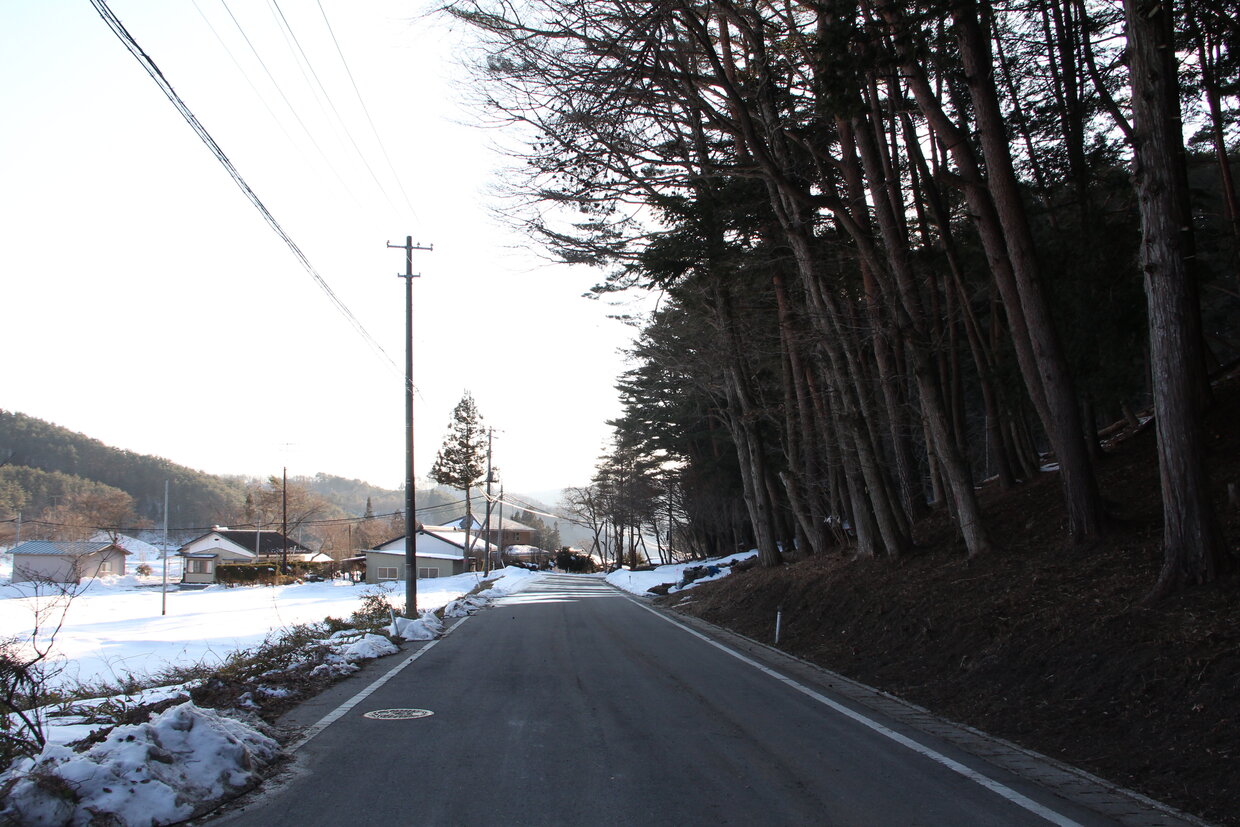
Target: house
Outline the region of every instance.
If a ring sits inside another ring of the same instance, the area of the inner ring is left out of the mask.
[[[185,561],[181,583],[207,584],[216,582],[216,568],[218,564],[241,563],[279,563],[283,561],[287,541],[287,562],[292,563],[324,562],[331,561],[328,555],[317,553],[275,531],[253,530],[235,530],[218,527],[182,546],[176,551]]]
[[[12,549],[13,568],[11,582],[50,582],[70,584],[77,584],[84,578],[120,575],[125,575],[125,559],[129,552],[110,542],[77,541],[73,542],[39,541],[26,541]]]
[[[469,571],[475,559],[493,550],[492,546],[476,536],[471,536],[469,544],[473,553],[467,558],[465,551],[465,532],[448,527],[436,526],[422,526],[415,535],[415,557],[419,579],[449,576]],[[375,549],[366,551],[366,583],[375,583],[405,579],[405,539],[403,535],[380,544]]]
[[[474,513],[471,525],[470,533],[485,537],[489,543],[498,546],[502,543],[504,548],[514,545],[533,545],[537,539],[538,529],[508,518],[501,519],[494,512],[491,516],[489,531],[485,526],[485,515],[481,519]],[[463,531],[466,524],[465,516],[447,525]]]

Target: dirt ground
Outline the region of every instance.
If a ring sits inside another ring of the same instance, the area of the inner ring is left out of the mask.
[[[914,553],[897,560],[862,560],[830,555],[809,558],[773,570],[754,568],[662,600],[679,609],[770,644],[777,610],[782,608],[781,649],[929,708],[942,715],[1035,749],[1216,823],[1240,825],[1240,577],[1230,573],[1220,584],[1195,588],[1149,607],[1141,603],[1156,581],[1161,561],[1161,509],[1153,428],[1149,427],[1109,445],[1099,467],[1102,490],[1116,521],[1103,543],[1084,549],[1066,544],[1059,479],[1053,472],[1009,492],[985,490],[983,506],[997,552],[971,562],[943,520],[929,521]],[[1228,548],[1235,556],[1240,548],[1240,510],[1227,496],[1228,483],[1240,483],[1240,382],[1233,380],[1216,388],[1216,403],[1207,420],[1211,481]]]

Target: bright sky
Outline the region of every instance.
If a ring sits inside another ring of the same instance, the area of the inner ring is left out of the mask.
[[[435,251],[415,253],[416,473],[425,478],[463,390],[471,390],[487,423],[496,428],[495,461],[509,491],[533,494],[586,483],[609,435],[604,420],[619,413],[613,386],[631,330],[606,316],[615,309],[580,296],[601,274],[550,265],[529,252],[491,216],[491,192],[506,160],[492,147],[506,136],[470,125],[478,119],[462,102],[470,81],[457,63],[469,34],[418,16],[420,1],[281,0],[111,0],[110,6],[339,298],[386,351],[384,356],[357,334],[86,0],[6,0],[0,14],[0,407],[48,420],[111,444],[215,473],[310,475],[321,471],[393,488],[404,482],[404,459],[404,253],[384,246],[410,237]],[[282,11],[311,68],[277,23]]]

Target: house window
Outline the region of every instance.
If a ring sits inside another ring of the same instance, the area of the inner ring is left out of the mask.
[[[104,560],[99,562],[98,571],[98,575],[108,575],[113,573],[113,562],[108,560]]]
[[[439,569],[436,567],[419,567],[418,572],[418,579],[431,579],[439,577]]]
[[[189,559],[187,562],[187,572],[194,574],[208,574],[212,572],[213,564],[213,560],[197,559]]]
[[[379,581],[388,580],[398,580],[398,571],[397,567],[377,567],[377,577]]]

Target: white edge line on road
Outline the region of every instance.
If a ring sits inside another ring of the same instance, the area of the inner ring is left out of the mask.
[[[469,616],[460,619],[445,631],[443,636],[431,641],[391,669],[310,727],[294,742],[287,748],[287,752],[294,753],[334,722],[342,717],[409,665],[428,651],[465,621]]]
[[[1083,827],[1079,823],[974,770],[967,766],[883,725],[861,713],[851,709],[747,656],[626,595],[627,599],[663,620],[677,627],[843,715],[848,718],[901,745],[934,761],[1006,799],[1012,803],[1060,827]]]

